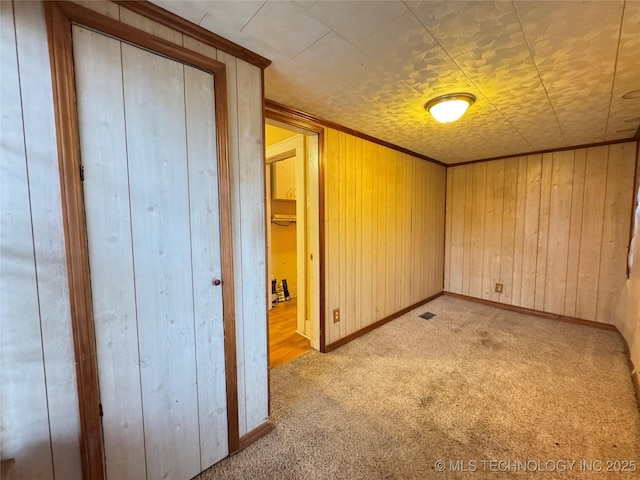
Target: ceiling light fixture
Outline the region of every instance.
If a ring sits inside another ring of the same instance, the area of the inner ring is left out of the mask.
[[[424,107],[438,122],[444,123],[448,123],[456,121],[464,114],[471,104],[475,103],[476,97],[468,93],[453,93],[439,96],[428,101]]]

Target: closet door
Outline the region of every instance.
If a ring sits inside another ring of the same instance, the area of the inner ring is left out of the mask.
[[[189,479],[228,454],[224,342],[221,273],[214,92],[214,80],[211,74],[87,29],[73,26],[73,42],[85,206],[102,417],[106,471],[108,479]]]

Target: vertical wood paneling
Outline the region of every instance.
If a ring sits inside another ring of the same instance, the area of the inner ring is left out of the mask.
[[[425,228],[428,223],[428,212],[425,208],[427,204],[427,185],[429,185],[429,172],[428,167],[419,169],[418,178],[418,196],[417,211],[423,211],[422,215],[418,215],[418,221],[417,225],[418,233],[418,247],[417,264],[423,265],[428,256],[428,248],[425,233]],[[419,292],[425,291],[426,285],[427,272],[423,271],[418,274],[417,288]]]
[[[21,107],[21,96],[12,2],[0,2],[0,104],[0,145],[2,149],[2,161],[0,165],[0,294],[0,382],[0,422],[2,426],[2,458],[16,458],[15,470],[17,478],[40,478],[48,480],[54,478],[49,423],[39,304],[28,178],[28,167]]]
[[[487,163],[485,199],[485,223],[483,248],[482,297],[493,301],[499,299],[499,294],[495,292],[495,283],[499,281],[500,275],[500,261],[502,234],[502,215],[504,180],[504,160],[492,162]]]
[[[239,241],[242,245],[242,261],[240,265],[234,264],[234,271],[242,270],[244,305],[242,321],[244,347],[245,389],[245,408],[247,433],[260,425],[268,418],[268,377],[266,299],[264,293],[267,289],[266,280],[264,205],[265,201],[264,163],[264,120],[262,114],[262,89],[260,68],[238,59],[237,64],[237,99],[239,140],[238,161],[239,165],[240,213],[242,220]]]
[[[524,235],[523,248],[522,273],[521,301],[520,306],[528,308],[534,308],[535,304],[535,298],[538,238],[540,200],[542,164],[542,159],[540,155],[527,156],[527,173],[525,199]]]
[[[444,212],[446,172],[444,168],[333,129],[327,129],[325,151],[326,274],[327,282],[326,318],[327,344],[335,342],[418,301],[442,291],[444,262]],[[333,324],[332,310],[340,307],[341,322]]]
[[[400,301],[401,305],[411,305],[411,278],[405,273],[411,270],[411,191],[408,187],[411,178],[413,163],[411,156],[407,155],[403,155],[403,174],[402,185],[405,187],[401,189],[402,195],[399,206],[402,216],[402,230],[404,238],[402,245],[401,286],[401,297]]]
[[[470,277],[470,287],[469,294],[482,299],[482,289],[483,283],[482,272],[483,264],[484,236],[485,224],[484,220],[485,208],[485,199],[486,171],[487,167],[486,163],[480,163],[472,165],[473,175],[473,203],[471,233],[471,249],[475,254],[471,256]]]
[[[373,262],[369,260],[373,257],[373,236],[374,232],[373,211],[373,199],[376,197],[373,189],[373,182],[375,173],[372,167],[372,149],[373,145],[369,142],[361,141],[361,149],[362,155],[361,164],[362,186],[360,197],[362,212],[361,220],[362,224],[361,241],[362,239],[361,258],[361,285],[359,319],[359,327],[361,328],[373,317],[373,308],[372,285],[375,284],[373,271]]]
[[[329,128],[325,136],[326,142],[325,150],[326,154],[325,170],[326,174],[325,189],[325,215],[327,226],[325,234],[334,236],[338,234],[340,227],[340,218],[339,209],[340,205],[339,188],[340,173],[339,168],[339,133]],[[331,276],[327,275],[328,281],[326,288],[327,313],[326,343],[328,344],[340,338],[339,324],[333,322],[332,311],[340,306],[340,277],[338,273],[333,273]],[[338,247],[325,240],[326,270],[330,272],[340,272],[340,251]]]
[[[182,46],[183,35],[179,32],[163,25],[157,23],[141,15],[123,7],[120,7],[120,20],[124,23],[145,32]]]
[[[369,311],[370,313],[367,319],[362,319],[364,324],[369,319],[377,318],[377,290],[379,282],[377,281],[378,275],[378,267],[375,255],[378,248],[377,232],[378,228],[377,220],[378,216],[378,186],[381,180],[378,168],[378,152],[375,144],[367,142],[370,159],[368,163],[372,180],[371,213],[371,249],[369,257],[371,266],[371,305]],[[328,273],[326,278],[329,279]]]
[[[466,173],[466,169],[461,167],[457,169],[448,169],[446,176],[446,192],[447,198],[445,207],[446,211],[445,216],[446,220],[445,231],[445,266],[444,270],[445,290],[454,292],[458,291],[453,289],[450,282],[451,278],[451,256],[455,253],[451,247],[452,243],[452,223],[453,217],[451,213],[453,202],[456,197],[453,191],[453,179],[456,172],[463,171]]]
[[[342,323],[345,327],[347,335],[353,333],[356,329],[356,297],[358,294],[356,287],[356,256],[351,254],[356,251],[356,224],[358,220],[356,213],[356,180],[355,180],[357,164],[356,151],[355,145],[357,141],[355,137],[345,135],[345,153],[347,157],[353,159],[350,168],[346,168],[345,197],[345,232],[346,244],[345,242],[346,255],[350,256],[351,267],[346,272],[346,282],[344,288],[346,296],[345,300],[342,304],[342,313],[346,321]]]
[[[610,323],[615,305],[625,282],[636,142],[512,158],[448,168],[447,174],[449,187],[447,194],[447,232],[448,290],[465,294],[542,311]],[[503,294],[493,293],[493,283],[500,280],[504,285]],[[465,171],[467,177],[466,188],[457,187]],[[462,255],[462,268],[453,267]],[[478,282],[485,282],[481,293],[478,288]],[[457,241],[462,229],[464,241]]]
[[[81,477],[81,465],[78,434],[79,422],[72,329],[70,323],[60,320],[70,318],[70,310],[62,216],[55,129],[48,44],[42,3],[35,2],[14,2],[16,34],[22,105],[29,106],[22,111],[24,122],[24,136],[28,166],[31,210],[42,335],[42,345],[45,363],[48,412],[54,474],[56,478],[75,479]]]
[[[395,218],[396,241],[397,249],[396,247],[395,278],[394,288],[397,292],[394,296],[394,312],[400,310],[403,303],[404,286],[402,269],[404,262],[404,257],[405,247],[408,243],[404,222],[405,212],[406,208],[404,204],[404,167],[406,163],[405,154],[397,155],[396,168],[396,194],[394,203],[396,220]]]
[[[187,36],[183,36],[182,42],[184,47],[190,50],[201,54],[212,59],[217,60],[218,57],[217,50],[213,47],[204,43]]]
[[[576,305],[576,317],[595,321],[597,300],[604,213],[604,200],[606,192],[606,179],[608,159],[608,147],[604,146],[587,149],[587,154],[584,195],[582,227],[578,276],[578,291]]]
[[[553,163],[553,153],[548,153],[543,155],[542,164],[542,172],[540,192],[540,207],[538,225],[538,243],[536,259],[536,270],[535,293],[534,308],[538,310],[544,310],[547,260],[548,243],[549,235],[549,222],[550,200],[551,187]]]
[[[412,214],[411,235],[412,265],[418,264],[419,255],[422,249],[419,239],[419,226],[421,221],[421,217],[415,213],[419,211],[419,195],[420,181],[419,177],[421,171],[418,164],[418,160],[414,160],[413,165],[413,176],[409,185],[412,193],[411,206]],[[422,273],[417,269],[413,268],[410,270],[411,284],[411,303],[415,303],[420,295],[419,278]]]
[[[464,202],[464,216],[463,220],[464,228],[463,258],[462,281],[462,293],[465,295],[470,295],[472,250],[471,246],[472,232],[473,198],[473,165],[463,166],[466,171],[466,178],[464,196],[459,200]],[[449,207],[449,203],[459,201],[454,198],[447,202],[447,207]],[[447,176],[449,176],[451,169],[447,169]],[[447,217],[447,222],[449,217],[450,213]]]
[[[527,164],[528,162],[527,157],[517,157],[518,167],[517,175],[515,224],[514,237],[514,261],[512,279],[512,297],[511,302],[513,305],[522,306],[522,301],[521,297],[522,291],[524,251],[524,232],[526,213]]]
[[[397,296],[396,285],[396,268],[398,264],[397,259],[397,220],[398,218],[396,210],[397,178],[397,153],[389,149],[385,149],[386,153],[386,191],[386,200],[385,204],[386,212],[386,227],[383,231],[386,233],[385,266],[385,287],[384,292],[386,297],[385,304],[384,316],[387,316],[395,312],[395,299]]]
[[[131,215],[136,301],[137,306],[145,441],[148,475],[151,479],[169,476],[188,477],[199,473],[200,462],[198,417],[197,382],[195,359],[195,335],[193,317],[188,185],[183,65],[128,45],[122,44],[122,55],[124,94],[126,109],[126,132],[131,200]]]
[[[450,254],[448,255],[449,261],[450,276],[449,281],[449,290],[456,293],[462,293],[463,250],[464,234],[464,210],[465,206],[463,202],[457,202],[449,201],[447,208],[450,214],[449,227],[449,233],[450,237],[447,241],[449,245]],[[466,179],[467,169],[454,169],[449,177],[451,181],[448,185],[450,192],[450,197],[455,198],[461,198],[464,194],[466,186]]]
[[[222,288],[213,285],[212,280],[222,278],[219,205],[218,196],[218,160],[217,155],[214,83],[212,75],[185,65],[185,125],[187,138],[190,224],[193,279],[194,324],[196,344],[196,363],[200,456],[200,470],[205,469],[228,455],[228,439],[224,325],[222,306]]]
[[[434,222],[431,232],[432,243],[431,254],[428,261],[431,266],[429,269],[433,282],[428,291],[433,292],[441,292],[444,288],[444,233],[445,223],[444,218],[445,214],[446,188],[446,171],[434,164],[430,164],[431,174],[431,193],[432,203],[428,206],[433,215]]]
[[[541,310],[560,314],[564,313],[566,293],[566,278],[570,244],[569,241],[571,216],[567,214],[571,209],[572,191],[574,168],[574,150],[553,153],[552,177],[550,184],[550,199],[549,208],[547,256],[545,261],[546,267],[544,305]]]
[[[354,251],[358,252],[362,252],[362,241],[363,223],[362,208],[363,190],[362,182],[363,140],[359,138],[355,138],[355,172],[354,187],[355,205],[354,218],[355,238]],[[354,323],[353,332],[362,328],[362,290],[363,279],[362,272],[362,255],[355,255],[354,307],[353,311],[354,319]]]
[[[634,178],[630,173],[635,170],[635,149],[633,144],[618,144],[608,146],[609,158],[607,172],[606,195],[604,201],[603,233],[600,260],[596,320],[605,323],[613,323],[613,313],[621,290],[626,280],[626,264],[628,253],[628,240],[631,226],[629,220],[633,196]]]
[[[60,206],[60,198],[54,125],[51,110],[51,83],[47,41],[41,4],[37,2],[16,2],[16,19],[20,25],[18,30],[18,49],[23,61],[20,69],[25,95],[21,98],[25,111],[11,117],[12,125],[23,113],[34,121],[27,134],[34,142],[27,160],[33,185],[38,185],[32,201],[40,213],[34,217],[35,244],[39,259],[38,266],[41,270],[38,275],[42,290],[43,332],[34,342],[45,341],[36,345],[37,350],[44,353],[43,362],[47,363],[48,408],[32,409],[50,417],[51,436],[54,441],[53,458],[57,477],[68,479],[79,478],[81,474],[78,440],[78,419],[74,364],[68,305],[65,257]],[[239,123],[237,114],[238,92],[236,86],[236,59],[226,53],[223,62],[227,67],[231,178],[234,185],[244,184],[246,188],[261,188],[254,177],[239,178],[238,131],[261,131],[261,101],[253,101],[254,115],[251,124]],[[244,375],[243,302],[255,304],[258,295],[256,282],[245,289],[244,296],[236,295],[236,308],[238,353],[239,401],[243,413],[246,398],[251,397],[254,404],[261,403],[263,411],[267,408],[266,380],[268,368],[256,369],[256,375],[262,375],[263,381],[245,387]],[[88,8],[118,20],[124,11],[124,21],[180,44],[213,58],[218,56],[216,51],[182,35],[136,16],[109,2],[79,2]],[[235,247],[234,258],[239,265],[242,258],[241,243],[240,189],[235,189],[232,194],[234,220],[233,237]],[[7,40],[12,33],[5,25],[13,22],[13,14],[5,14],[11,2],[3,2],[3,41],[2,54],[15,53],[15,47],[5,48]],[[256,79],[248,98],[260,97],[260,90],[260,70],[250,73]],[[236,286],[242,292],[243,280],[240,270],[236,269]],[[242,433],[248,432],[244,412],[240,419]],[[45,460],[29,462],[30,467],[46,466]],[[258,210],[248,220],[262,223]],[[3,406],[15,400],[12,389],[11,399],[3,398]],[[253,249],[254,255],[263,256],[262,249]],[[10,73],[3,60],[2,74]],[[253,167],[257,168],[259,157],[253,158]],[[38,455],[32,450],[28,453],[32,460]],[[3,116],[8,112],[3,99]],[[37,473],[26,478],[40,478]],[[3,124],[3,134],[9,131]],[[3,88],[10,85],[3,80]],[[26,263],[26,255],[19,260]],[[3,159],[6,150],[3,142]],[[26,407],[29,403],[20,401]]]
[[[580,254],[584,192],[586,161],[586,149],[579,149],[574,152],[574,166],[572,184],[572,191],[570,217],[569,246],[567,265],[566,285],[564,305],[564,314],[570,316],[575,316],[576,312],[576,305],[578,286],[578,273]]]
[[[386,202],[388,166],[386,159],[386,149],[379,145],[374,146],[376,161],[376,174],[378,178],[377,187],[377,208],[376,231],[377,243],[376,247],[375,260],[377,264],[376,275],[376,307],[375,318],[384,318],[386,310],[386,255],[387,251],[386,236]],[[346,164],[347,159],[343,157]]]
[[[348,224],[347,211],[348,204],[347,199],[347,161],[340,161],[339,186],[339,229],[340,241],[339,246],[341,267],[339,271],[339,298],[340,314],[346,321],[340,321],[338,325],[340,338],[347,335],[348,311],[347,301],[348,295],[347,291],[349,287],[347,284],[348,274],[349,257],[350,253],[347,248],[347,226]],[[341,159],[347,158],[347,139],[345,133],[339,132],[339,154]]]
[[[503,283],[503,294],[497,294],[495,301],[500,301],[504,303],[511,303],[513,294],[514,249],[515,245],[516,214],[517,204],[518,170],[518,157],[504,160],[504,198],[502,216],[502,226],[501,249],[499,261],[500,267],[499,278],[498,282]]]
[[[74,59],[76,66],[76,87],[78,91],[78,110],[80,143],[85,172],[85,201],[88,243],[96,248],[89,248],[89,261],[92,272],[102,272],[92,278],[92,298],[96,339],[103,340],[96,342],[103,409],[105,413],[102,423],[107,474],[108,478],[146,478],[143,415],[141,392],[136,307],[133,264],[127,156],[125,137],[125,108],[123,100],[121,45],[111,38],[79,27],[73,27]],[[101,91],[100,98],[86,98],[84,92]],[[106,212],[117,212],[107,216]]]

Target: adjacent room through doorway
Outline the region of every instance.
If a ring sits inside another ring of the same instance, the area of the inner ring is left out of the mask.
[[[267,205],[267,256],[269,275],[268,295],[269,315],[269,363],[271,368],[285,363],[307,352],[313,347],[318,348],[319,315],[318,306],[317,260],[318,238],[318,186],[317,182],[318,148],[317,134],[269,121],[265,129],[266,161],[265,170]]]

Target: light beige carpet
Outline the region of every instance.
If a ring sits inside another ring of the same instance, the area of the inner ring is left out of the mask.
[[[450,297],[442,297],[326,355],[312,352],[271,371],[272,419],[276,430],[234,457],[227,458],[201,475],[199,479],[368,479],[531,478],[640,478],[640,465],[635,473],[606,472],[607,468],[633,470],[630,462],[640,462],[640,413],[630,378],[622,338],[616,333],[517,314]],[[427,310],[437,315],[428,321],[418,317]]]

